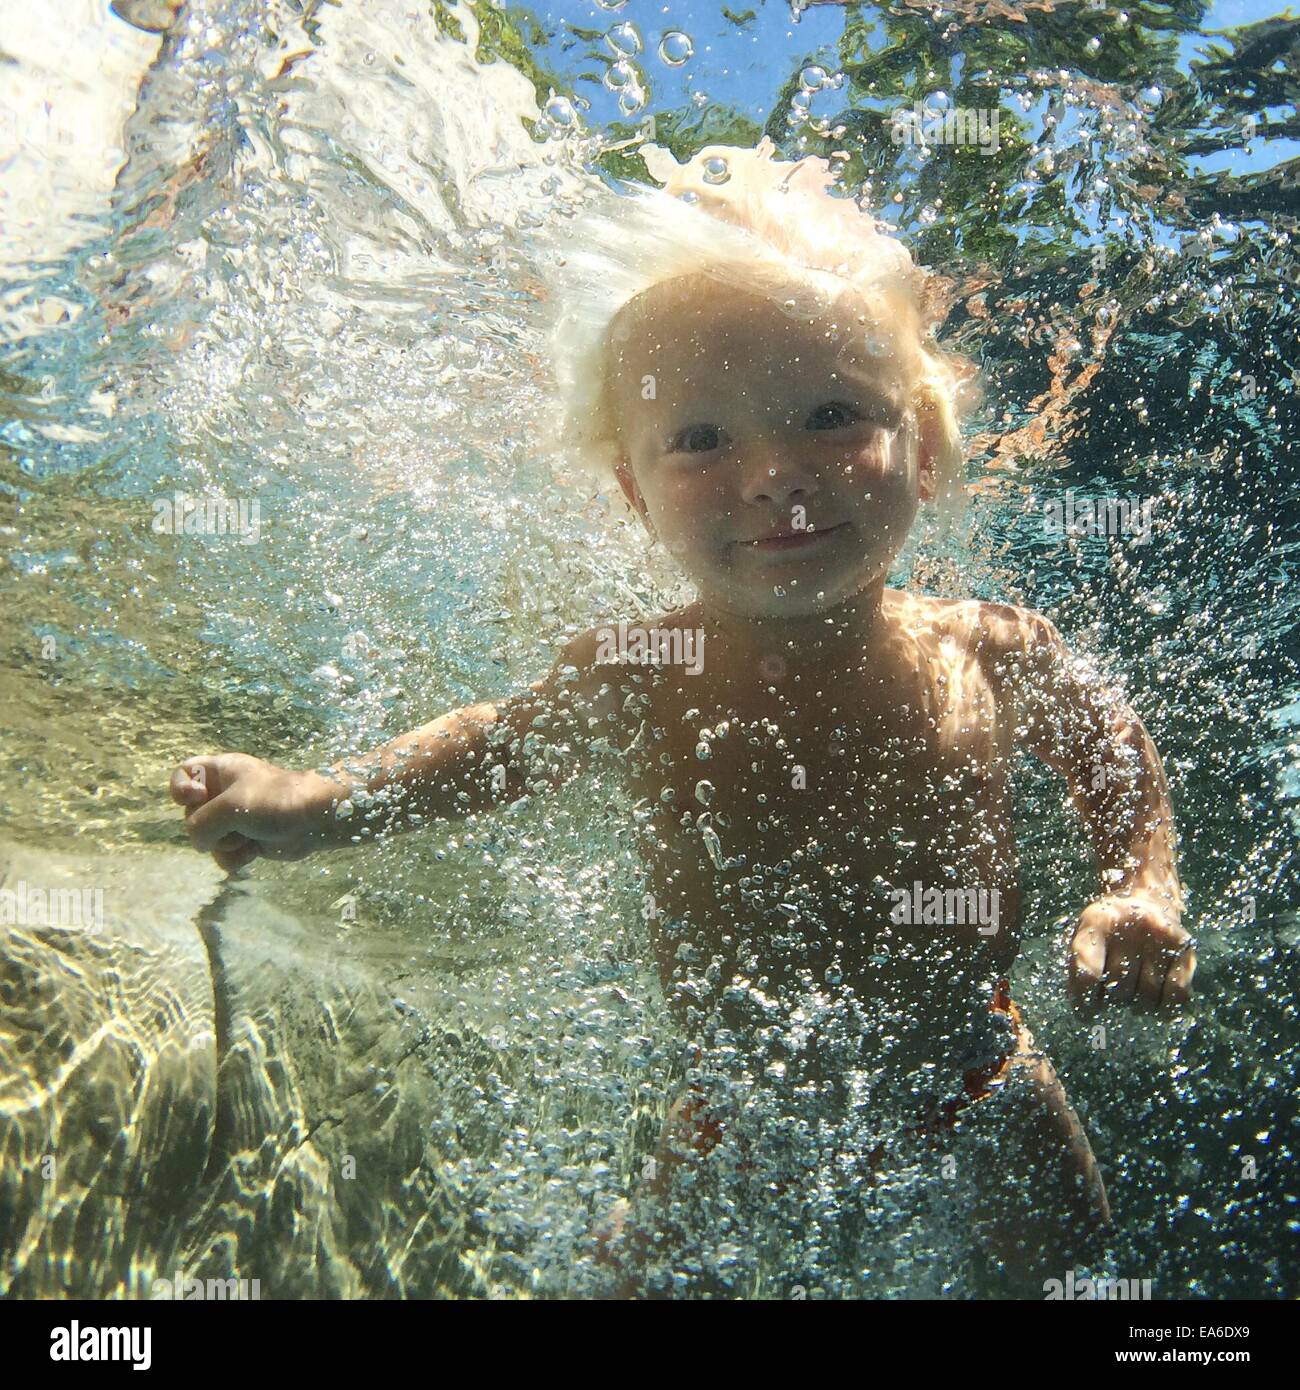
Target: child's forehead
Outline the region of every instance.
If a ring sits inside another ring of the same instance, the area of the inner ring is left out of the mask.
[[[900,314],[892,313],[883,296],[871,295],[849,284],[817,299],[805,285],[793,285],[761,294],[698,275],[660,283],[625,304],[611,323],[607,339],[615,375],[636,377],[638,370],[670,370],[685,383],[698,374],[716,387],[718,366],[745,368],[750,373],[787,376],[792,373],[842,376],[847,379],[892,378],[905,375],[905,327]]]

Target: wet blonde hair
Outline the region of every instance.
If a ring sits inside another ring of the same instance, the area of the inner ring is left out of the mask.
[[[610,330],[621,309],[655,284],[695,273],[778,300],[791,315],[826,313],[849,290],[888,312],[888,320],[909,352],[917,426],[935,441],[935,501],[946,520],[954,519],[963,501],[963,451],[957,410],[965,364],[939,350],[929,338],[947,311],[937,279],[916,266],[903,244],[883,232],[852,200],[828,193],[835,179],[827,160],[811,156],[792,163],[771,158],[775,148],[766,136],[754,150],[719,145],[704,147],[684,166],[666,149],[650,144],[640,147],[647,167],[662,189],[632,184],[624,195],[603,194],[569,232],[556,268],[550,345],[558,392],[552,415],[542,422],[543,443],[573,461],[603,486],[612,482],[619,453],[617,427],[610,413],[607,368],[611,353]]]

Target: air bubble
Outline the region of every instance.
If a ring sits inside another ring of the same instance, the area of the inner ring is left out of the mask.
[[[670,31],[662,37],[658,50],[660,59],[669,66],[680,66],[690,59],[694,54],[693,43],[689,35],[681,31]]]
[[[562,126],[572,126],[576,121],[576,114],[572,105],[568,98],[562,96],[552,95],[545,105],[544,113],[547,118],[557,125]]]
[[[613,91],[620,91],[637,82],[637,75],[635,67],[624,59],[610,65],[604,75],[604,86]]]
[[[713,156],[704,162],[702,178],[705,182],[714,185],[719,185],[728,181],[730,177],[730,169],[726,159],[720,156]]]
[[[630,22],[623,22],[613,27],[606,35],[606,40],[615,52],[627,55],[634,55],[642,50],[642,41],[638,29]]]
[[[619,98],[620,111],[626,116],[631,116],[642,110],[646,103],[646,93],[644,88],[638,83],[623,90]]]

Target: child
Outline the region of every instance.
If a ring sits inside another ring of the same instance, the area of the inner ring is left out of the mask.
[[[376,751],[366,768],[292,773],[241,753],[189,759],[171,778],[193,843],[228,869],[352,841],[359,829],[464,816],[560,785],[595,747],[620,753],[642,804],[647,916],[663,987],[700,1060],[764,1037],[784,1057],[773,1073],[831,1093],[867,1070],[904,1109],[903,1142],[921,1144],[997,1112],[995,1163],[987,1175],[989,1251],[1040,1280],[1110,1218],[1095,1158],[1058,1081],[1006,990],[1021,933],[1008,774],[1013,748],[1027,748],[1062,775],[1097,855],[1104,890],[1081,914],[1070,944],[1070,986],[1081,1006],[1112,999],[1177,1005],[1188,997],[1194,963],[1174,856],[1172,815],[1160,760],[1138,717],[1070,655],[1046,618],[1011,606],[889,590],[885,580],[925,501],[951,513],[961,501],[955,367],[926,338],[935,310],[931,282],[851,202],[831,196],[826,162],[780,163],[765,140],[755,152],[710,146],[684,167],[653,146],[644,153],[663,190],[642,190],[586,224],[585,250],[564,258],[556,338],[564,446],[607,477],[699,590],[696,601],[644,628],[594,629],[569,642],[550,674],[517,697],[458,709]],[[699,1081],[674,1105],[650,1188],[662,1195],[686,1155],[702,1161],[727,1138],[727,1122]],[[749,1141],[737,1141],[741,1168],[757,1159]]]

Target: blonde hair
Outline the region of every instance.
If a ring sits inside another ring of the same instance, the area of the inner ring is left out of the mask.
[[[684,166],[661,146],[640,147],[649,171],[664,187],[629,185],[625,195],[603,194],[601,205],[584,212],[567,238],[556,266],[550,346],[558,392],[554,410],[542,424],[544,444],[566,456],[603,485],[612,480],[619,449],[606,391],[611,325],[626,303],[658,283],[694,273],[780,300],[792,314],[825,312],[848,290],[888,306],[915,358],[914,406],[919,427],[935,441],[935,500],[942,516],[951,521],[963,502],[963,452],[957,409],[965,365],[926,340],[947,312],[938,280],[915,264],[902,243],[885,233],[851,200],[827,192],[835,180],[828,161],[811,155],[794,163],[772,159],[774,147],[766,136],[754,150],[719,145],[704,147]]]

